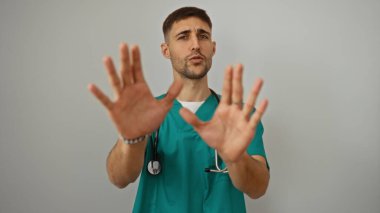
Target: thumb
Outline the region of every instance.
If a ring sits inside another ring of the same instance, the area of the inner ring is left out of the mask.
[[[183,119],[192,126],[196,129],[200,127],[203,123],[201,120],[199,120],[195,114],[189,110],[183,107],[179,112]]]
[[[181,81],[177,80],[173,82],[168,90],[168,91],[166,95],[161,101],[167,105],[171,105],[176,97],[178,96],[181,90],[183,85]]]

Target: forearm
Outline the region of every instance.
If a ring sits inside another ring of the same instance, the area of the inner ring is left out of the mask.
[[[124,188],[130,183],[135,181],[139,175],[143,166],[145,149],[147,144],[146,140],[142,142],[136,144],[128,145],[123,142],[119,139],[115,145],[112,149],[107,159],[107,171],[110,181],[115,185],[120,188]]]
[[[227,163],[229,174],[234,186],[239,190],[245,193],[254,200],[264,195],[268,186],[269,182],[269,172],[266,166],[265,162],[262,162],[253,158],[246,153],[244,153],[244,156],[235,163]]]

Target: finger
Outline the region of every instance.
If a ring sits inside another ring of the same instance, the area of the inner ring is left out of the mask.
[[[232,104],[233,104],[237,105],[240,109],[242,106],[242,98],[243,94],[242,79],[243,66],[240,64],[238,64],[233,71],[232,88]]]
[[[222,94],[221,101],[222,104],[227,104],[228,106],[231,102],[231,98],[232,76],[232,68],[233,67],[229,66],[225,69],[225,74],[224,78]]]
[[[256,128],[260,121],[268,105],[268,100],[266,99],[264,99],[260,104],[259,106],[254,113],[249,122],[249,127],[254,130],[256,130]]]
[[[119,97],[121,90],[122,85],[121,84],[119,77],[117,75],[112,59],[109,57],[105,57],[103,60],[105,66],[107,71],[108,75],[109,82],[114,92],[116,98]]]
[[[177,80],[173,82],[168,91],[165,97],[161,100],[165,105],[170,106],[172,106],[171,105],[176,97],[178,96],[181,90],[183,85],[181,81]]]
[[[132,49],[133,66],[134,66],[132,75],[134,78],[135,82],[145,82],[144,76],[143,75],[141,59],[140,51],[138,46],[134,46]]]
[[[244,106],[243,111],[243,115],[247,118],[249,118],[252,111],[255,105],[256,101],[261,89],[263,84],[263,80],[261,79],[257,79],[254,84],[252,88],[247,101]]]
[[[126,43],[122,43],[119,48],[120,50],[121,74],[123,85],[123,86],[127,86],[133,83],[133,79],[131,76],[131,66],[130,62],[129,49],[127,44]]]
[[[93,95],[109,110],[111,109],[113,104],[112,103],[108,97],[99,89],[94,84],[90,84],[89,83],[88,88]]]
[[[186,108],[182,107],[180,111],[180,114],[184,120],[196,129],[202,125],[204,123],[200,120],[199,120],[195,114]]]

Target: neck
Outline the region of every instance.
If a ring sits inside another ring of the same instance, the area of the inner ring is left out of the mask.
[[[183,85],[182,89],[180,93],[177,97],[178,100],[182,101],[195,102],[200,101],[204,101],[211,93],[209,89],[208,84],[207,75],[201,79],[197,80],[193,80],[184,78],[178,75],[174,75],[174,78],[180,78],[183,83]]]

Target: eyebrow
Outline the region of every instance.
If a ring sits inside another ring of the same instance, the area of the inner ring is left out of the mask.
[[[174,36],[177,37],[183,34],[188,34],[192,31],[190,30],[185,30],[181,31]]]
[[[197,28],[199,29],[196,29],[196,33],[199,34],[205,33],[206,34],[209,36],[211,35],[211,33],[201,28]],[[187,30],[185,30],[181,31],[174,36],[177,37],[184,34],[188,34],[192,31],[189,29]]]
[[[204,33],[210,36],[211,34],[211,33],[201,28],[200,28],[196,30],[197,32],[197,34],[203,34]]]

